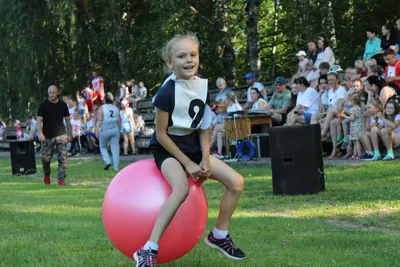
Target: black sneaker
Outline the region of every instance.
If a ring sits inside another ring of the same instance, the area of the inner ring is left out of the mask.
[[[213,248],[215,248],[219,250],[226,256],[231,259],[236,260],[241,260],[245,258],[245,255],[243,251],[239,248],[236,245],[229,235],[229,233],[225,238],[219,239],[214,237],[212,231],[211,231],[209,235],[205,237],[204,242],[208,245]]]
[[[107,164],[104,166],[104,170],[108,170],[110,168],[111,164],[109,164],[111,163]]]
[[[373,155],[366,154],[361,158],[364,160],[368,159],[372,159],[373,157]]]
[[[139,250],[134,253],[133,257],[136,262],[136,267],[156,267],[157,257],[157,255],[158,251],[149,249],[150,250],[146,250],[142,248],[139,249]]]

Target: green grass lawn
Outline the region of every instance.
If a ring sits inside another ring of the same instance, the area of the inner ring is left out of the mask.
[[[317,195],[287,196],[273,196],[272,191],[271,172],[270,165],[234,166],[245,178],[245,189],[230,228],[233,239],[246,252],[247,258],[242,261],[233,261],[226,258],[220,253],[208,247],[201,240],[193,250],[182,258],[164,266],[400,266],[400,179],[398,161],[365,164],[361,166],[342,166],[325,168],[329,178],[326,183],[327,190]],[[41,173],[30,176],[11,176],[10,159],[0,159],[0,266],[133,266],[133,261],[124,256],[109,242],[104,230],[101,215],[102,198],[108,184],[115,172],[102,170],[102,162],[73,160],[69,162],[67,187],[56,186],[56,163],[52,165],[54,173],[51,186],[44,186]],[[223,187],[214,181],[207,181],[204,186],[209,202],[209,220],[204,236],[214,226]]]

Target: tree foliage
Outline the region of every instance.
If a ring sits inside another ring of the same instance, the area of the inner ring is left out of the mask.
[[[307,41],[321,35],[334,41],[334,49],[337,60],[342,66],[351,65],[363,51],[366,39],[365,28],[372,23],[379,34],[383,23],[393,23],[396,15],[400,14],[400,5],[394,0],[381,1],[369,0],[337,0],[333,1],[317,0],[188,0],[144,0],[132,1],[110,0],[32,0],[28,1],[0,1],[0,33],[2,37],[0,43],[0,96],[3,100],[0,110],[2,118],[14,119],[37,113],[38,104],[46,97],[48,85],[56,83],[64,95],[76,93],[91,76],[91,69],[97,69],[106,80],[106,90],[117,91],[116,81],[134,78],[144,82],[152,95],[157,90],[167,72],[161,50],[164,45],[174,34],[190,31],[196,33],[201,42],[201,75],[210,79],[212,89],[218,77],[224,77],[236,84],[243,84],[243,75],[250,70],[259,73],[263,80],[269,80],[278,75],[290,76],[296,68],[295,51],[305,49]],[[249,5],[258,7],[258,28],[249,29]]]

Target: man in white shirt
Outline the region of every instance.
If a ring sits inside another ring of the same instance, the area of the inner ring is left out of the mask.
[[[251,102],[251,89],[253,88],[257,88],[262,95],[265,100],[268,100],[266,91],[264,87],[261,83],[257,82],[256,83],[255,75],[252,73],[248,73],[245,75],[246,81],[246,82],[249,86],[248,90],[247,91],[247,98],[248,102]]]
[[[298,92],[297,96],[296,107],[288,114],[287,123],[284,125],[292,125],[299,124],[303,125],[306,124],[310,124],[312,115],[316,114],[318,111],[318,102],[319,94],[314,88],[310,87],[310,84],[305,77],[300,77],[294,81],[294,83]]]

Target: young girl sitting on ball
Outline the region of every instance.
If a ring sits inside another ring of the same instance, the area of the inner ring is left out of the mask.
[[[160,210],[148,242],[144,246],[134,253],[134,258],[138,266],[156,266],[157,259],[158,245],[161,237],[180,206],[185,200],[190,192],[186,172],[193,177],[209,177],[222,183],[226,188],[221,201],[218,219],[215,227],[204,240],[206,244],[221,251],[224,255],[231,259],[240,260],[245,258],[243,251],[236,246],[228,233],[228,226],[243,189],[243,177],[230,167],[218,159],[209,155],[210,145],[209,126],[211,122],[211,111],[206,104],[207,96],[207,80],[195,77],[199,66],[199,42],[196,36],[192,34],[177,35],[168,42],[165,48],[165,56],[168,67],[173,69],[176,78],[167,81],[161,88],[153,100],[156,111],[156,131],[150,143],[155,148],[154,153],[155,163],[172,187],[172,193]]]

